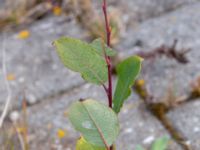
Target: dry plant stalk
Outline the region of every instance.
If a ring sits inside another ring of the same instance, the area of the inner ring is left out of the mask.
[[[19,25],[26,25],[41,17],[42,17],[49,12],[50,9],[51,11],[52,6],[50,2],[46,1],[32,0],[17,0],[15,1],[11,0],[7,0],[4,8],[0,10],[0,29],[5,29],[3,28],[9,29]]]
[[[2,128],[4,120],[8,112],[9,107],[11,102],[12,94],[12,93],[9,83],[7,79],[7,74],[6,59],[6,51],[5,38],[3,38],[2,53],[2,68],[4,79],[5,84],[7,92],[7,96],[5,104],[5,106],[2,113],[0,117],[0,128]]]
[[[152,50],[148,52],[140,52],[136,55],[138,55],[146,59],[153,59],[157,57],[164,56],[168,57],[169,58],[174,59],[178,62],[184,64],[188,63],[189,61],[187,57],[186,56],[187,53],[191,51],[191,49],[187,48],[188,49],[182,48],[184,49],[177,50],[176,45],[177,47],[178,40],[174,40],[173,44],[170,46],[168,46],[164,45],[164,44],[159,47]]]
[[[75,17],[78,23],[80,23],[89,33],[89,37],[94,38],[102,37],[106,42],[105,30],[104,25],[104,18],[97,13],[94,9],[92,5],[92,1],[90,0],[65,0],[63,6],[63,8],[66,14],[72,13]],[[120,31],[124,29],[123,28],[121,18],[121,14],[119,10],[113,8],[109,11],[108,18],[110,20],[110,24],[112,28],[111,43],[112,45],[118,43],[119,41]]]

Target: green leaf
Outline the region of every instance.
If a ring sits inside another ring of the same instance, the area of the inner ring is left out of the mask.
[[[95,146],[89,143],[82,137],[77,141],[76,146],[76,150],[106,150],[106,148],[105,147],[101,147]]]
[[[141,69],[141,64],[142,60],[140,57],[136,56],[131,56],[122,62],[118,65],[117,66],[116,70],[117,70],[118,77],[118,81],[116,87],[114,95],[114,99],[113,102],[114,106],[113,108],[116,113],[119,113],[120,110],[123,105],[124,101],[130,96],[131,90],[132,89],[130,89],[138,75]]]
[[[90,99],[79,102],[73,103],[69,110],[69,118],[72,124],[75,128],[76,130],[81,132],[85,140],[94,145],[102,147],[104,146],[106,147],[111,146],[116,139],[118,135],[119,131],[119,124],[117,116],[113,110],[106,106],[96,101]]]
[[[169,143],[169,138],[167,137],[163,137],[158,139],[152,144],[152,150],[166,150],[167,149],[168,141]]]
[[[137,147],[136,145],[136,150],[144,150],[139,144]]]
[[[97,38],[99,39],[95,39],[91,44],[92,47],[97,50],[98,53],[102,56],[104,56],[104,52],[103,49],[105,48],[106,55],[109,56],[115,56],[116,55],[116,51],[115,51],[110,48],[103,42],[102,42],[101,38]],[[102,45],[103,44],[105,45]]]
[[[68,68],[76,72],[79,72],[86,81],[97,84],[102,84],[106,82],[108,78],[107,75],[107,66],[104,58],[97,53],[97,52],[91,45],[76,39],[65,37],[55,40],[54,44],[56,47],[57,52],[63,64]]]

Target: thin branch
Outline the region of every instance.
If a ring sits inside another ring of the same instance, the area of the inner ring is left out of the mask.
[[[108,91],[107,89],[108,103],[109,107],[112,108],[112,71],[111,58],[109,56],[105,55],[105,60],[107,64],[108,72]],[[107,10],[107,1],[105,0],[103,0],[103,4],[102,7],[104,15],[105,21],[106,32],[107,38],[107,46],[110,47],[111,35],[111,30],[108,19]],[[109,150],[113,150],[113,145],[109,147]]]
[[[2,128],[3,123],[8,111],[10,105],[12,94],[10,86],[7,79],[7,72],[6,63],[6,59],[5,44],[5,39],[3,35],[2,53],[2,70],[4,78],[4,80],[7,92],[7,96],[5,106],[2,113],[0,117],[0,128]]]
[[[101,42],[103,53],[106,63],[107,63],[107,58],[105,45],[103,39],[103,38],[102,36]],[[104,84],[102,84],[103,87],[108,97],[108,101],[109,99],[109,91],[106,85]]]
[[[108,93],[107,91],[108,99],[109,107],[112,108],[112,72],[111,61],[110,57],[106,55],[105,58],[107,64],[108,72]],[[103,0],[103,4],[102,7],[104,15],[105,21],[106,30],[107,40],[107,46],[110,47],[111,34],[111,30],[109,24],[107,12],[107,1],[105,0]]]
[[[189,62],[188,58],[187,58],[186,54],[192,50],[188,48],[177,49],[177,44],[178,40],[176,38],[171,46],[168,46],[164,45],[164,44],[148,52],[140,52],[136,55],[138,55],[146,59],[153,59],[157,57],[165,56],[169,58],[175,59],[178,62],[182,64],[185,64]]]
[[[107,45],[110,46],[110,42],[111,38],[110,40],[111,34],[111,30],[109,24],[107,12],[107,1],[105,0],[103,2],[103,6],[102,7],[105,19],[106,30],[107,38]]]

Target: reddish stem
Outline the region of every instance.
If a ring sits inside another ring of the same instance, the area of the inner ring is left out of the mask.
[[[105,59],[107,64],[108,72],[108,88],[106,88],[104,87],[105,90],[107,94],[108,98],[108,104],[111,109],[112,107],[112,73],[111,66],[112,68],[111,63],[111,59],[110,57],[106,55],[106,52],[105,55]],[[103,4],[102,7],[105,19],[106,32],[107,40],[107,46],[110,47],[111,35],[111,29],[109,25],[108,17],[107,12],[107,1],[105,0],[103,0]],[[108,149],[113,150],[113,146],[112,146]]]
[[[106,0],[103,1],[103,6],[102,7],[105,19],[106,28],[107,40],[107,45],[110,46],[110,42],[111,30],[109,24],[107,12],[107,4]]]
[[[105,55],[105,59],[107,64],[108,72],[108,89],[106,91],[108,98],[109,107],[112,108],[112,75],[111,64],[111,60],[109,56]],[[103,0],[103,4],[102,7],[105,19],[106,32],[107,38],[107,46],[110,47],[111,34],[111,30],[109,24],[107,12],[107,4],[106,0]]]

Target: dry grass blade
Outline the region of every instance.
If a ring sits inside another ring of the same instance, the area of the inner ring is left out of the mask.
[[[3,38],[2,53],[2,58],[3,56],[2,61],[2,68],[4,79],[5,84],[7,91],[7,96],[5,106],[2,113],[0,117],[0,128],[2,128],[3,123],[8,111],[10,105],[12,94],[12,93],[9,83],[7,79],[7,75],[6,60],[6,53],[5,48],[6,50],[5,45],[5,38]]]

